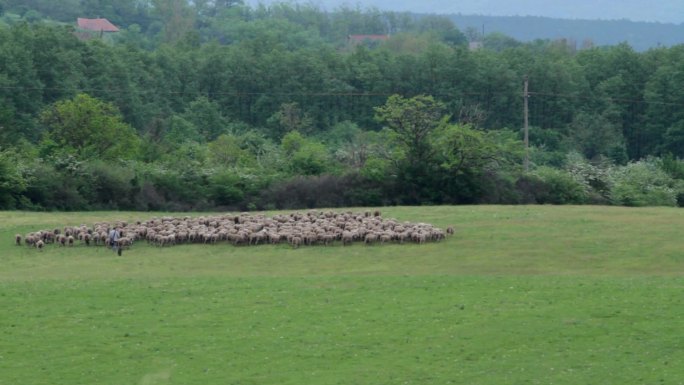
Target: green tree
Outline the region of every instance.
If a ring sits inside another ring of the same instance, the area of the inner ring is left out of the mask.
[[[511,48],[515,48],[520,46],[523,44],[511,37],[499,32],[491,32],[486,35],[483,40],[483,44],[486,49],[491,50],[498,52]]]
[[[269,120],[271,124],[277,127],[275,136],[278,137],[293,131],[297,131],[301,133],[310,133],[313,127],[313,121],[309,115],[303,112],[298,103],[294,102],[289,103],[283,103],[278,110]]]
[[[667,129],[664,136],[664,143],[661,149],[661,152],[674,154],[678,157],[684,157],[684,120],[680,120],[668,128]]]
[[[645,124],[641,131],[641,139],[645,154],[657,154],[662,150],[676,152],[678,156],[681,152],[677,153],[681,146],[681,127],[684,116],[681,106],[684,102],[684,75],[681,64],[684,59],[684,49],[674,47],[663,60],[663,62],[652,75],[645,87],[645,99],[647,103]]]
[[[203,141],[212,141],[225,132],[227,124],[227,120],[223,117],[217,104],[206,97],[202,96],[189,103],[189,104],[182,116],[196,127]]]
[[[465,45],[468,40],[465,34],[463,34],[447,16],[427,15],[423,15],[417,22],[417,28],[419,32],[436,34],[443,41],[453,45]]]
[[[136,157],[140,143],[140,139],[133,128],[124,122],[117,108],[113,105],[94,98],[86,94],[80,94],[72,99],[55,103],[42,112],[41,121],[48,129],[43,143],[47,148],[52,142],[52,151],[59,153],[73,154],[82,159],[90,159],[95,158],[104,160],[129,159]]]
[[[400,159],[393,159],[398,167],[398,175],[397,179],[398,187],[404,197],[404,203],[415,204],[435,201],[435,196],[439,194],[437,190],[438,166],[434,159],[434,153],[431,141],[431,134],[438,125],[445,123],[446,119],[442,118],[443,104],[437,101],[433,97],[422,95],[407,99],[397,95],[391,95],[384,106],[375,108],[377,120],[387,125],[396,144],[400,148],[399,152],[394,152]]]
[[[584,107],[600,114],[610,109],[611,120],[622,132],[629,159],[638,159],[647,155],[650,147],[645,138],[645,129],[644,114],[647,104],[643,102],[646,83],[656,68],[649,68],[644,55],[636,52],[628,44],[624,43],[615,46],[598,48],[580,51],[574,60],[582,67],[583,75],[591,89],[583,94],[596,96]],[[617,120],[611,116],[616,114]]]
[[[6,151],[0,151],[0,209],[6,210],[16,208],[16,204],[20,199],[21,194],[26,190],[26,182],[16,164],[16,157],[12,154]]]
[[[331,170],[330,157],[328,153],[327,147],[323,144],[305,137],[297,131],[291,131],[282,138],[281,146],[288,160],[288,171],[295,175],[318,175]]]
[[[240,147],[240,143],[239,138],[233,135],[226,134],[222,134],[215,141],[208,143],[209,157],[211,162],[220,167],[245,167],[252,166],[255,162],[255,158],[246,150]]]
[[[165,140],[172,146],[177,146],[185,142],[203,142],[202,138],[195,125],[182,117],[174,114],[169,120],[168,131],[165,136]]]
[[[166,42],[174,42],[178,41],[186,35],[192,29],[194,22],[194,14],[186,0],[152,0],[154,12],[162,21],[164,25],[163,30],[163,40]]]
[[[428,162],[431,155],[430,133],[443,121],[442,116],[444,107],[442,103],[436,100],[431,96],[420,95],[407,99],[398,95],[391,95],[384,106],[375,107],[375,116],[378,121],[386,123],[388,128],[396,134],[396,140],[405,147],[408,162],[414,164],[422,164]]]
[[[449,176],[455,176],[466,171],[472,173],[481,173],[487,169],[492,170],[498,170],[513,164],[519,164],[522,154],[522,143],[514,137],[513,132],[476,130],[467,125],[453,124],[445,124],[435,131],[432,141],[441,168],[446,171]]]
[[[578,113],[575,117],[571,125],[570,139],[573,143],[576,150],[580,151],[587,159],[595,159],[601,156],[607,157],[618,163],[623,163],[627,161],[627,156],[624,138],[622,134],[622,130],[603,115],[598,115],[583,113]]]

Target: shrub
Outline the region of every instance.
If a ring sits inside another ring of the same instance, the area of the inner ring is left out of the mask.
[[[571,174],[566,171],[547,167],[540,167],[532,173],[523,176],[515,183],[520,192],[523,203],[556,204],[578,204],[585,203],[587,199],[587,193],[584,185],[575,180]]]
[[[612,203],[617,205],[634,206],[675,206],[677,203],[677,191],[674,180],[659,166],[659,162],[656,159],[650,158],[649,159],[628,164],[622,167],[614,168],[610,175],[611,184],[610,197]]]
[[[596,204],[604,204],[609,202],[610,187],[611,183],[609,176],[612,166],[611,162],[604,158],[599,157],[597,160],[590,162],[582,155],[576,152],[572,152],[566,155],[564,165],[564,169],[572,176],[574,180],[583,185],[587,196],[588,202]]]
[[[133,170],[118,164],[112,163],[106,163],[100,160],[89,162],[84,166],[88,176],[88,186],[89,193],[87,197],[93,207],[105,209],[133,209],[130,201],[132,184],[131,183],[135,175]]]
[[[342,176],[332,175],[306,176],[298,176],[291,179],[275,183],[261,193],[258,206],[279,209],[291,209],[356,206],[376,206],[391,203],[387,201],[384,187],[366,179],[355,173]]]
[[[481,194],[477,203],[490,204],[513,204],[521,202],[521,195],[515,185],[516,179],[510,174],[505,172],[491,171],[486,171],[480,178]]]
[[[240,176],[233,172],[227,171],[220,171],[210,177],[210,196],[217,206],[233,206],[237,205],[243,201],[245,197],[244,186],[240,177]]]

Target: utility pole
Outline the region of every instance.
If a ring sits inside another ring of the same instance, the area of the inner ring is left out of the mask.
[[[527,173],[529,170],[529,145],[528,112],[528,98],[529,100],[528,85],[529,83],[527,74],[524,77],[524,89],[523,93],[524,103],[524,143],[525,147],[524,170]]]

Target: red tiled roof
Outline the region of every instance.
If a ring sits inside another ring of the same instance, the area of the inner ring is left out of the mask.
[[[78,18],[77,21],[78,27],[82,29],[94,31],[113,32],[117,32],[120,30],[105,18],[90,19],[82,18]]]
[[[372,35],[349,35],[349,40],[360,42],[366,40],[385,40],[389,39],[389,35],[374,35],[370,34]]]

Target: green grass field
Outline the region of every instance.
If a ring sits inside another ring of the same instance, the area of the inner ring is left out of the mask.
[[[284,245],[249,247],[187,245],[161,249],[139,243],[119,257],[109,250],[81,247],[38,250],[13,246],[14,233],[107,220],[139,220],[161,214],[120,212],[70,213],[0,212],[0,384],[179,384],[684,384],[684,216],[678,208],[652,208],[517,206],[383,208],[383,216],[457,227],[457,235],[443,242],[420,245],[304,247],[296,250]]]

